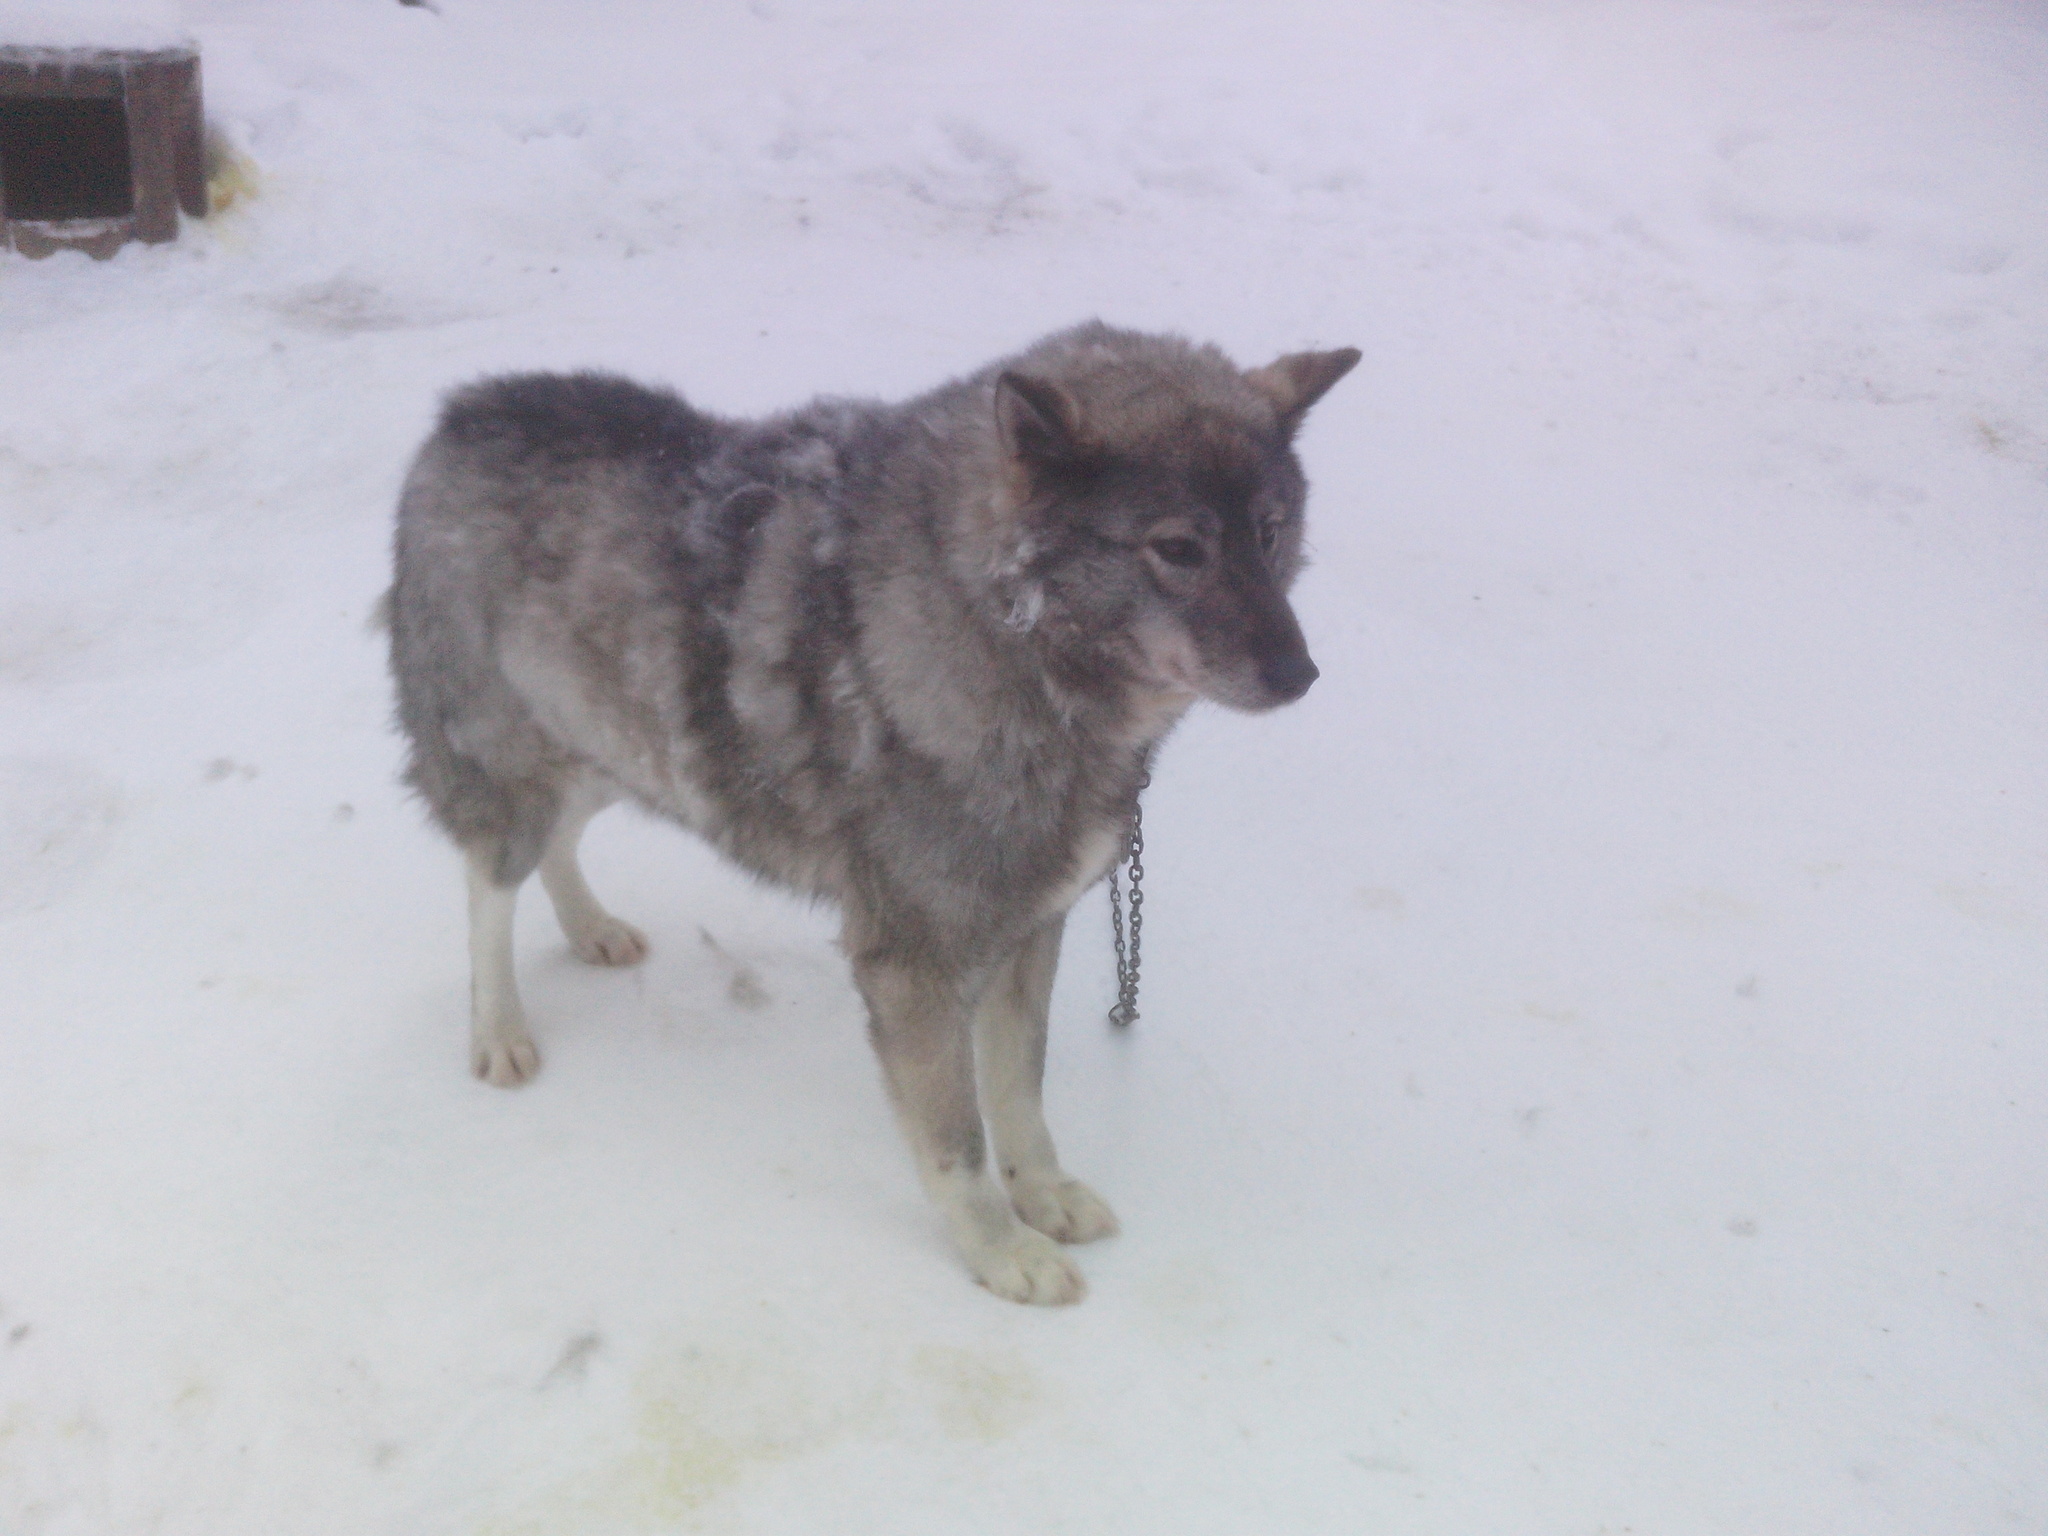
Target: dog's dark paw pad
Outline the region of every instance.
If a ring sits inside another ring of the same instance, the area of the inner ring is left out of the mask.
[[[977,1280],[993,1293],[1010,1300],[1033,1305],[1071,1305],[1079,1302],[1086,1294],[1086,1282],[1079,1269],[1049,1240],[1028,1228],[1018,1227],[1009,1239],[966,1255]]]
[[[536,1046],[530,1038],[523,1036],[511,1039],[479,1040],[473,1044],[472,1068],[478,1078],[495,1087],[514,1087],[525,1083],[537,1073],[540,1062]]]
[[[650,947],[646,936],[632,925],[614,917],[606,916],[570,935],[571,948],[578,958],[590,964],[610,966],[626,966],[638,963],[646,957]]]
[[[1119,1229],[1118,1219],[1106,1202],[1081,1181],[1064,1178],[1052,1183],[1012,1185],[1012,1203],[1022,1221],[1061,1243],[1084,1243],[1115,1235]]]

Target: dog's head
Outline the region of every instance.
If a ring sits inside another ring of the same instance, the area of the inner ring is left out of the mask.
[[[1360,360],[1357,349],[1296,353],[1251,371],[1240,371],[1213,348],[1090,325],[1040,344],[993,378],[993,408],[1011,510],[1004,575],[1013,623],[1061,630],[1118,659],[1130,681],[1159,694],[1198,695],[1242,710],[1267,710],[1301,697],[1319,675],[1285,594],[1301,567],[1305,480],[1291,443],[1307,409]]]

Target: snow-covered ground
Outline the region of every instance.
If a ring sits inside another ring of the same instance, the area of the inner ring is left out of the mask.
[[[237,201],[173,247],[0,263],[0,1530],[5,1536],[1070,1531],[1951,1536],[2048,1530],[2048,11],[2024,0],[1407,0],[1329,5],[852,0],[187,2],[132,23],[196,36]],[[548,1065],[525,1091],[487,1090],[465,1070],[463,914],[456,861],[400,792],[374,604],[395,485],[445,386],[490,369],[600,365],[672,382],[717,411],[759,412],[821,392],[904,395],[1092,314],[1217,340],[1246,364],[1310,344],[1366,350],[1304,434],[1317,562],[1297,596],[1324,678],[1301,705],[1259,720],[1202,711],[1169,743],[1150,799],[1144,1022],[1115,1036],[1102,896],[1078,910],[1058,995],[1050,1105],[1067,1160],[1119,1207],[1125,1235],[1081,1253],[1093,1295],[1071,1311],[1002,1304],[964,1278],[899,1149],[827,916],[748,885],[679,833],[618,811],[592,828],[592,879],[657,945],[636,974],[578,967],[537,899],[522,910],[523,978]]]

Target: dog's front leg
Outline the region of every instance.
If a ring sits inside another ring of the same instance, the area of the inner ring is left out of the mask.
[[[927,1189],[947,1219],[954,1240],[973,1275],[992,1292],[1019,1302],[1062,1305],[1079,1301],[1086,1290],[1081,1273],[1051,1240],[1017,1220],[1007,1193],[991,1177],[975,1086],[972,1032],[974,1004],[986,978],[939,974],[892,961],[855,959],[855,976],[869,1008],[871,1033],[896,1108]]]
[[[1017,1214],[1030,1226],[1061,1242],[1078,1243],[1113,1235],[1119,1228],[1114,1212],[1090,1187],[1064,1174],[1043,1117],[1042,1092],[1050,999],[1064,924],[1063,914],[1038,928],[997,971],[976,1012],[976,1055],[981,1101],[993,1139],[996,1162]]]

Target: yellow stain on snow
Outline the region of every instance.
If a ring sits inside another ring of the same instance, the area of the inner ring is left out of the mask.
[[[51,1149],[47,1144],[11,1139],[0,1140],[0,1187],[26,1187],[32,1183],[47,1164]]]
[[[1700,888],[1660,904],[1654,911],[1655,918],[1667,926],[1691,932],[1704,933],[1755,923],[1761,915],[1752,904],[1737,896],[1716,889]]]
[[[620,1443],[510,1512],[479,1524],[476,1536],[639,1536],[725,1527],[722,1497],[842,1442],[914,1440],[936,1428],[949,1439],[984,1446],[1003,1440],[1039,1414],[1046,1396],[1028,1364],[1008,1352],[934,1344],[886,1351],[871,1359],[864,1380],[842,1362],[827,1372],[812,1372],[799,1344],[758,1341],[748,1346],[689,1346],[665,1350],[642,1369],[631,1386],[629,1429]]]
[[[1234,1328],[1239,1310],[1235,1283],[1206,1256],[1188,1252],[1159,1267],[1140,1281],[1138,1294],[1146,1306],[1147,1319],[1161,1336],[1181,1341],[1192,1338],[1216,1340]]]
[[[2047,926],[2011,891],[1984,885],[1945,884],[1937,888],[1942,901],[1961,914],[1988,926],[2014,932],[2039,933]]]
[[[992,1444],[1010,1435],[1036,1413],[1041,1397],[1038,1380],[1019,1357],[951,1346],[927,1345],[916,1350],[911,1368],[924,1385],[940,1425],[952,1436]]]
[[[206,196],[208,218],[217,217],[238,205],[254,199],[260,191],[261,176],[254,162],[218,135],[209,135],[206,147]]]
[[[586,1531],[648,1532],[692,1529],[692,1516],[755,1469],[768,1467],[825,1444],[838,1425],[820,1422],[808,1385],[787,1364],[756,1354],[691,1347],[665,1353],[641,1371],[632,1388],[633,1411],[631,1436],[614,1457],[573,1475],[516,1514],[484,1523],[478,1536],[557,1536]]]

